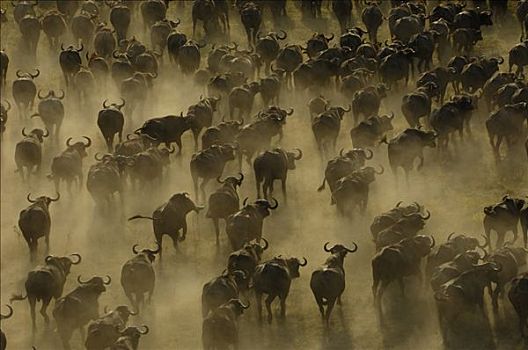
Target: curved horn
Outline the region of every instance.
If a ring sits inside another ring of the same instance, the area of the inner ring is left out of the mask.
[[[55,198],[47,197],[51,200],[49,201],[55,202],[59,200],[60,198],[60,193],[58,192],[56,192],[56,196]]]
[[[56,97],[61,100],[64,99],[65,95],[65,93],[63,89],[58,90],[62,93],[61,94],[60,96],[57,95]]]
[[[104,276],[106,277],[106,282],[103,278],[103,284],[108,285],[111,283],[111,277],[108,275]]]
[[[340,157],[344,157],[343,152],[344,154],[344,148],[341,148],[340,152],[339,153]]]
[[[6,305],[6,306],[9,310],[9,313],[6,315],[4,315],[0,314],[0,319],[6,319],[10,318],[13,314],[13,309],[10,305]]]
[[[45,133],[41,136],[44,137],[48,137],[50,134],[48,129],[46,127],[45,129]]]
[[[303,155],[303,153],[301,149],[297,148],[293,149],[296,150],[298,152],[298,156],[294,157],[295,160],[299,160],[302,159]]]
[[[137,246],[138,248],[139,244],[134,244],[132,248],[132,252],[135,254],[137,254],[140,252],[137,250]]]
[[[278,201],[274,198],[272,197],[271,199],[273,200],[275,204],[273,206],[269,205],[269,209],[272,209],[273,210],[277,208],[278,206]]]
[[[24,76],[23,71],[19,69],[19,70],[16,71],[16,74],[18,78],[20,78]]]
[[[42,118],[40,114],[39,113],[35,113],[31,115],[30,118],[32,118],[37,117]]]
[[[38,95],[38,98],[42,100],[43,99],[48,98],[51,93],[52,92],[48,91],[48,94],[44,96],[41,96],[41,92],[44,90],[40,89],[38,91],[37,97]]]
[[[326,40],[329,41],[333,40],[335,36],[334,33],[331,33],[329,37],[325,37]]]
[[[108,98],[107,100],[106,98],[103,102],[103,108],[105,108],[105,109],[110,107],[111,106],[107,105]]]
[[[299,266],[302,266],[303,267],[307,265],[307,260],[304,256],[303,258],[303,262],[302,264],[300,260],[299,262]]]
[[[243,173],[239,172],[240,178],[238,180],[239,185],[241,185],[244,179],[244,177]]]
[[[84,50],[84,46],[82,42],[81,41],[80,48],[75,51],[79,52],[82,52]]]
[[[389,118],[389,120],[393,120],[395,116],[393,111],[392,113],[391,111]]]
[[[158,254],[161,250],[161,246],[160,244],[156,242],[156,249],[154,250],[148,249],[148,251],[152,254]]]
[[[31,193],[28,193],[26,198],[28,202],[32,203],[36,203],[36,200],[31,199]]]
[[[358,247],[356,243],[354,242],[352,242],[354,246],[354,247],[355,248],[351,249],[345,247],[348,252],[353,253],[357,251],[358,249]]]
[[[375,174],[380,175],[384,173],[384,167],[380,164],[379,163],[380,171],[378,171],[374,170]]]
[[[293,108],[289,108],[286,113],[288,116],[293,114],[294,110]]]
[[[263,246],[261,245],[262,250],[264,251],[269,247],[269,243],[266,239],[262,237],[261,239],[265,242],[265,246]]]
[[[33,79],[39,76],[40,75],[40,71],[39,69],[35,69],[36,74],[35,72],[35,74],[30,74],[30,75]]]
[[[65,51],[64,47],[64,43],[61,43],[61,50],[64,51]]]
[[[101,154],[99,152],[95,152],[97,153],[94,155],[95,160],[98,161],[102,161],[105,157],[104,155],[100,157],[97,156]]]
[[[80,254],[76,253],[73,253],[69,255],[76,257],[77,257],[77,260],[74,261],[74,260],[70,258],[71,263],[75,265],[79,264],[81,262],[82,258]]]
[[[70,144],[73,138],[71,137],[69,137],[66,141],[66,146],[69,147],[72,145]]]
[[[123,102],[121,104],[117,105],[117,106],[119,110],[123,107],[124,107],[126,103],[124,99],[122,98],[119,99]]]
[[[431,215],[430,211],[426,209],[427,214],[426,216],[422,216],[420,217],[424,220],[428,220],[429,219]]]
[[[85,145],[86,148],[90,147],[92,143],[92,140],[87,136],[83,136],[83,138],[87,140],[87,143]]]
[[[21,134],[25,137],[29,136],[25,133],[25,127],[24,127],[21,132],[23,133]]]
[[[344,109],[343,107],[343,111],[348,113],[349,112],[350,112],[352,108],[350,104],[348,105],[348,109]]]
[[[243,310],[244,309],[248,309],[250,306],[249,300],[247,305],[243,304],[239,299],[239,303]]]
[[[396,207],[400,207],[400,206],[403,201],[399,201],[396,205]]]
[[[365,159],[369,160],[373,158],[373,151],[371,149],[367,148],[365,148]],[[366,151],[368,151],[370,155],[371,156],[367,156],[366,154]]]
[[[450,233],[447,239],[447,241],[450,241],[453,235],[455,235],[455,232],[451,232],[453,233]]]
[[[328,246],[329,242],[326,242],[323,247],[323,248],[325,252],[329,252],[332,250],[328,248]]]
[[[285,40],[287,37],[287,32],[281,29],[280,31],[279,29],[279,31],[276,36],[277,36],[277,39],[281,40]],[[279,33],[281,33],[284,35],[279,35]]]
[[[81,275],[78,275],[77,280],[78,283],[81,284],[85,284],[89,281],[82,281]]]
[[[218,176],[216,179],[218,183],[223,184],[225,183],[225,180],[223,180],[222,181],[221,176]]]
[[[248,198],[247,196],[243,201],[243,206],[246,206]]]
[[[500,55],[497,59],[497,60],[499,64],[503,64],[504,62],[504,58],[501,56]]]
[[[484,237],[485,242],[484,244],[480,244],[480,243],[476,245],[480,248],[484,248],[489,245],[490,245],[490,241],[488,237],[489,236],[483,235],[481,236]]]
[[[137,328],[139,333],[143,335],[145,335],[149,333],[149,327],[145,325],[142,326]]]
[[[430,248],[432,249],[435,245],[436,241],[435,243],[435,239],[433,235],[429,236],[431,237],[431,241]]]
[[[5,111],[8,112],[10,111],[12,106],[11,106],[10,102],[6,99],[4,100],[7,105],[7,109],[6,107]]]

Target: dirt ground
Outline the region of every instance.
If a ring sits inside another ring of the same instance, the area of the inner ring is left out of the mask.
[[[301,269],[301,277],[293,282],[287,305],[287,319],[275,318],[271,325],[259,323],[253,305],[240,319],[240,349],[439,349],[443,348],[430,286],[422,287],[414,278],[407,281],[407,295],[403,299],[395,285],[390,287],[383,300],[386,318],[382,325],[377,318],[372,299],[370,262],[375,251],[369,228],[374,216],[393,207],[399,200],[421,202],[432,214],[423,232],[434,235],[438,242],[443,242],[451,231],[479,237],[482,232],[483,207],[496,201],[506,193],[528,195],[528,163],[521,149],[510,151],[509,160],[499,163],[494,161],[483,124],[487,114],[483,105],[473,116],[473,136],[457,142],[448,157],[432,149],[426,150],[424,170],[412,173],[409,185],[392,175],[388,166],[386,145],[377,146],[371,165],[382,164],[387,171],[372,184],[367,212],[349,219],[338,217],[328,192],[318,192],[325,164],[317,153],[311,130],[306,97],[285,93],[279,105],[294,108],[295,112],[287,121],[281,146],[287,149],[300,147],[305,155],[288,177],[288,204],[284,203],[282,195],[276,191],[279,207],[265,222],[263,235],[271,243],[264,260],[279,254],[308,258],[308,265]],[[52,204],[51,254],[62,255],[77,252],[83,256],[82,263],[73,267],[64,292],[69,292],[77,285],[76,276],[111,275],[112,284],[99,300],[101,307],[129,304],[119,283],[121,265],[132,256],[131,247],[136,243],[153,246],[154,239],[149,221],[127,222],[126,218],[139,213],[148,215],[174,193],[193,190],[188,165],[193,151],[192,135],[188,132],[184,137],[183,156],[174,157],[164,179],[156,188],[127,189],[124,206],[106,210],[96,208],[84,185],[70,195],[63,189],[60,201]],[[141,315],[131,318],[130,324],[149,325],[150,333],[140,339],[140,349],[201,349],[201,291],[203,284],[223,271],[230,250],[224,233],[219,248],[215,247],[213,225],[202,213],[188,215],[189,230],[187,238],[176,252],[166,241],[163,260],[155,263],[157,278],[153,301]],[[85,174],[96,152],[105,151],[104,142],[95,123],[102,101],[120,97],[110,81],[106,90],[102,85],[94,93],[95,104],[92,109],[80,108],[73,96],[68,93],[65,100],[66,114],[59,145],[45,140],[42,173],[27,186],[14,171],[14,149],[22,127],[40,126],[38,119],[19,120],[15,108],[11,110],[1,145],[1,305],[7,304],[12,293],[22,293],[27,272],[31,269],[26,243],[16,229],[19,211],[28,205],[25,199],[27,193],[53,195],[53,184],[44,176],[50,172],[50,160],[62,150],[67,137],[91,136],[94,142],[84,163]],[[327,258],[322,246],[327,241],[349,245],[355,241],[360,249],[345,259],[346,287],[342,306],[334,308],[329,329],[323,325],[309,286],[310,273]],[[20,34],[13,19],[11,2],[1,1],[1,8],[8,8],[9,22],[1,26],[1,45],[11,56],[7,92],[1,97],[12,102],[11,87],[17,69],[40,68],[41,74],[36,80],[37,88],[65,88],[56,53],[50,52],[45,35],[41,35],[35,66],[20,51]],[[177,114],[199,100],[202,91],[188,78],[182,78],[166,57],[144,115],[125,122],[126,132],[131,132],[149,117]],[[489,324],[480,321],[464,332],[459,349],[520,349],[524,347],[518,332],[517,319],[508,301],[504,298],[497,316],[488,308]],[[13,317],[0,325],[8,338],[8,349],[30,349],[33,344],[40,350],[59,349],[61,344],[52,324],[48,330],[37,312],[38,330],[32,340],[28,305],[24,302],[18,302]],[[518,41],[520,28],[510,13],[502,23],[483,30],[484,41],[477,45],[476,54],[507,56],[508,50]],[[289,1],[290,21],[279,26],[289,32],[288,43],[305,42],[315,30],[339,33],[337,22],[328,8],[322,12],[326,19],[313,23],[302,22],[296,5]],[[406,124],[400,110],[401,96],[415,85],[394,89],[382,103],[381,113],[396,113],[394,136],[405,129]],[[192,31],[190,4],[189,0],[183,10],[172,4],[167,17],[182,19],[180,30],[190,35]],[[245,181],[241,189],[241,198],[256,196],[252,169],[244,165]],[[351,148],[349,133],[352,123],[350,117],[343,122],[337,148]],[[231,18],[233,40],[245,43],[239,16],[233,12]],[[140,40],[150,42],[135,18],[133,31]],[[349,105],[332,90],[324,94],[336,104]],[[76,332],[70,343],[73,349],[85,348]],[[266,11],[264,30],[277,30]],[[227,166],[224,174],[233,174],[237,171],[235,162]],[[42,261],[46,253],[41,241],[38,260]],[[257,97],[253,112],[262,108],[261,98]],[[380,34],[381,39],[389,38],[385,24]],[[354,10],[354,25],[359,20]],[[209,194],[217,185],[211,183]]]

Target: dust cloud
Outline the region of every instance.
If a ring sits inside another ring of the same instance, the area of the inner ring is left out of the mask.
[[[397,201],[418,201],[433,213],[422,233],[431,234],[442,243],[451,231],[479,237],[482,232],[482,206],[494,203],[506,193],[519,196],[528,194],[527,162],[520,150],[513,160],[495,164],[484,127],[487,115],[483,106],[473,115],[473,136],[458,142],[447,157],[434,149],[426,149],[424,170],[411,173],[409,185],[393,176],[388,165],[386,144],[378,146],[369,165],[382,164],[386,170],[371,186],[367,213],[349,218],[338,217],[328,192],[318,192],[326,162],[320,158],[313,139],[307,105],[308,97],[284,92],[280,104],[282,108],[293,107],[295,112],[287,121],[281,146],[287,149],[300,147],[305,155],[288,177],[288,204],[277,190],[279,208],[265,221],[263,236],[269,240],[270,248],[264,254],[264,260],[280,254],[308,258],[308,266],[301,269],[301,277],[294,281],[288,298],[286,319],[275,318],[271,325],[259,323],[253,305],[240,319],[240,349],[439,349],[443,347],[430,288],[413,279],[407,284],[407,295],[404,299],[395,285],[390,286],[384,298],[386,318],[382,326],[376,316],[371,289],[371,259],[375,251],[369,228],[374,216],[393,207]],[[82,255],[82,263],[73,267],[64,289],[66,294],[76,286],[76,276],[111,275],[112,284],[99,300],[101,307],[129,304],[119,283],[121,265],[132,256],[131,245],[155,246],[150,221],[127,222],[126,218],[139,213],[148,215],[174,193],[193,190],[188,164],[194,151],[191,132],[184,134],[182,157],[173,156],[161,184],[137,189],[126,188],[124,208],[116,202],[112,210],[97,208],[83,183],[70,194],[63,188],[59,202],[51,204],[52,228],[50,253],[62,256],[76,251]],[[230,249],[224,232],[219,249],[215,245],[213,224],[202,213],[188,215],[189,233],[177,252],[166,239],[162,261],[156,260],[156,287],[152,303],[141,315],[130,318],[130,325],[149,325],[150,333],[140,339],[140,349],[201,349],[201,290],[204,283],[223,272]],[[1,146],[1,305],[7,304],[12,293],[22,293],[27,272],[31,269],[26,243],[16,228],[19,211],[27,206],[26,195],[54,194],[53,183],[44,176],[50,172],[50,159],[64,149],[66,139],[71,136],[76,140],[85,135],[95,140],[83,165],[85,175],[96,153],[107,149],[95,122],[103,100],[120,98],[111,80],[106,86],[97,86],[91,108],[81,108],[74,94],[68,91],[65,100],[66,114],[58,145],[46,139],[43,146],[44,157],[41,173],[26,185],[15,172],[14,149],[22,127],[42,127],[38,119],[19,120],[15,107],[11,111]],[[310,273],[325,260],[327,254],[321,248],[326,241],[348,245],[355,241],[360,249],[345,259],[346,285],[342,306],[335,306],[328,330],[321,319],[309,286]],[[58,53],[50,51],[45,35],[41,33],[36,64],[22,53],[20,34],[14,21],[10,2],[1,1],[1,7],[8,9],[9,22],[1,26],[1,45],[11,57],[7,90],[2,97],[12,103],[11,86],[17,70],[39,68],[42,74],[35,80],[39,89],[66,89],[58,61]],[[183,78],[165,56],[143,115],[125,119],[125,134],[136,129],[148,118],[170,114],[178,115],[199,99],[203,91],[194,85],[191,78]],[[12,319],[1,322],[8,339],[8,349],[30,349],[33,344],[40,350],[61,348],[53,323],[48,330],[37,312],[37,333],[32,340],[30,315],[26,302],[18,302]],[[466,348],[483,349],[482,340],[490,336],[497,349],[522,349],[515,312],[505,298],[497,318],[489,311],[491,329],[467,335],[473,340]],[[288,30],[288,43],[303,43],[316,31],[339,34],[337,21],[329,9],[323,6],[323,20],[304,22],[294,1],[288,1],[289,20],[277,28],[266,11],[263,31],[283,29]],[[500,55],[507,57],[508,50],[518,41],[520,29],[511,10],[504,21],[492,27],[483,28],[484,41],[477,44],[475,54]],[[395,88],[383,102],[380,113],[396,113],[394,136],[407,127],[400,110],[401,96],[414,87],[414,80],[408,87]],[[192,35],[191,2],[187,1],[183,10],[171,2],[167,18],[182,20],[179,30]],[[243,169],[246,179],[240,190],[240,197],[256,198],[253,171],[245,163]],[[232,39],[246,46],[245,36],[237,12],[230,12]],[[352,125],[351,117],[346,115],[336,149],[352,147],[348,133]],[[149,46],[150,40],[137,16],[133,19],[132,34]],[[350,103],[333,90],[323,93],[336,105],[346,106]],[[73,349],[85,348],[76,331],[70,343]],[[237,174],[237,164],[230,162],[223,174]],[[45,255],[43,240],[39,245],[37,261],[42,261]],[[385,22],[379,35],[383,42],[389,36]],[[257,95],[253,114],[264,107]],[[74,42],[69,35],[61,40],[67,44]],[[354,9],[354,25],[360,21]],[[206,193],[213,191],[216,185],[211,183]],[[206,57],[208,49],[203,49],[202,58]]]

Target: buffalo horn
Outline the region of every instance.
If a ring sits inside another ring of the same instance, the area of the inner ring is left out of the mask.
[[[301,149],[295,148],[294,151],[295,149],[298,153],[298,156],[294,157],[295,160],[299,160],[302,159],[303,155],[303,153]]]
[[[6,319],[10,318],[13,314],[13,309],[10,305],[6,305],[6,306],[9,310],[9,313],[6,315],[0,314],[0,319]]]
[[[74,261],[74,260],[70,258],[70,260],[72,263],[72,264],[76,265],[80,263],[82,259],[81,255],[77,253],[72,253],[71,256],[73,257],[77,257],[77,260]]]
[[[434,236],[431,235],[430,237],[431,239],[431,243],[430,248],[432,249],[435,245],[436,241],[435,243],[435,239]]]
[[[365,148],[365,157],[368,161],[369,160],[373,158],[373,151],[371,149],[367,148]],[[366,154],[367,150],[368,151],[370,155],[368,157]]]
[[[138,254],[140,252],[137,250],[137,246],[138,248],[139,244],[134,244],[132,248],[132,250],[134,254]]]
[[[447,241],[450,241],[453,235],[455,235],[455,232],[453,232],[449,234]]]
[[[326,242],[323,247],[323,248],[325,252],[329,252],[332,250],[328,248],[328,246],[329,242]]]
[[[304,257],[302,258],[303,260],[302,264],[300,260],[299,262],[299,266],[302,266],[303,267],[307,265],[307,259]]]
[[[260,238],[265,242],[265,246],[260,245],[262,246],[261,247],[263,251],[267,249],[269,246],[269,242],[264,238]]]
[[[273,210],[277,208],[278,206],[278,201],[274,198],[272,197],[271,199],[273,200],[275,204],[273,206],[269,205],[269,209],[272,209]]]
[[[31,199],[31,193],[28,193],[26,198],[28,202],[33,203],[37,202],[36,201],[36,200]]]
[[[138,327],[138,332],[143,335],[144,335],[148,334],[149,330],[148,326],[144,325],[140,327]]]
[[[358,249],[358,247],[356,243],[354,242],[352,242],[354,246],[354,248],[352,249],[346,248],[347,251],[351,253],[353,253],[357,251]]]
[[[420,217],[424,220],[428,220],[430,218],[431,214],[428,209],[427,211],[426,209],[427,214],[426,216],[422,216]]]
[[[92,140],[87,136],[83,136],[83,139],[84,137],[87,141],[87,143],[85,145],[86,148],[90,147],[92,143]]]
[[[59,200],[60,198],[60,193],[56,192],[56,196],[55,198],[47,197],[51,200],[49,201],[55,202]]]
[[[106,282],[104,278],[103,280],[103,284],[108,285],[111,283],[111,277],[108,275],[104,276],[106,277]]]

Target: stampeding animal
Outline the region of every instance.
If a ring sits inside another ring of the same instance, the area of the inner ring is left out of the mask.
[[[61,179],[66,182],[68,192],[71,193],[71,184],[75,179],[79,188],[82,187],[83,182],[82,159],[87,156],[86,148],[90,147],[92,143],[91,139],[86,136],[82,137],[86,139],[86,143],[80,141],[72,144],[71,142],[73,138],[69,137],[66,141],[67,148],[59,155],[53,158],[51,166],[51,174],[47,177],[54,181],[55,189],[58,193]]]
[[[273,206],[268,200],[262,199],[258,199],[252,204],[247,205],[247,197],[243,203],[242,209],[229,216],[226,221],[226,232],[233,250],[241,249],[245,244],[255,239],[259,244],[262,237],[262,232],[264,220],[266,217],[270,215],[270,210],[275,210],[278,206],[278,202],[273,198]]]
[[[307,265],[307,260],[303,257],[302,262],[300,259],[292,257],[287,258],[280,255],[272,259],[257,266],[253,278],[253,284],[257,305],[257,309],[260,321],[262,318],[262,295],[266,293],[267,297],[265,301],[268,317],[267,316],[268,323],[271,323],[273,317],[271,308],[271,304],[276,297],[279,297],[281,308],[281,317],[285,319],[286,313],[286,300],[288,296],[292,280],[300,276],[299,267],[303,267]]]
[[[135,164],[135,159],[129,156],[117,154],[113,155],[107,154],[100,157],[96,154],[95,159],[97,162],[90,167],[88,173],[86,187],[96,204],[103,203],[109,204],[115,193],[119,193],[121,202],[123,202],[123,177],[125,169]]]
[[[46,311],[52,298],[57,301],[62,295],[64,286],[67,278],[70,272],[71,265],[78,265],[81,261],[81,254],[74,253],[69,256],[57,256],[49,255],[44,260],[45,264],[37,266],[28,273],[25,283],[26,296],[18,295],[13,295],[10,299],[11,302],[21,300],[28,299],[32,321],[32,331],[36,332],[36,322],[35,309],[37,301],[42,301],[42,306],[40,312],[46,323],[49,324],[49,318]]]
[[[244,271],[239,270],[231,271],[225,270],[220,276],[216,277],[203,285],[202,292],[202,315],[204,318],[212,311],[213,311],[230,300],[238,298],[240,293],[248,289],[248,280],[249,278]]]
[[[400,284],[401,291],[404,295],[404,277],[413,276],[421,277],[420,264],[421,260],[430,253],[435,244],[434,237],[420,235],[415,237],[405,239],[396,244],[384,248],[373,257],[372,262],[373,284],[372,288],[374,299],[380,313],[382,312],[381,301],[384,292],[387,286],[396,279]]]
[[[220,97],[209,97],[207,98],[200,98],[199,102],[189,107],[187,113],[187,118],[189,118],[190,126],[192,132],[194,137],[195,145],[195,151],[198,147],[199,136],[203,128],[211,127],[213,120],[214,113],[216,112]]]
[[[234,150],[235,152],[235,147],[231,145],[213,145],[206,149],[200,151],[194,154],[193,155],[190,162],[190,169],[194,187],[194,191],[196,198],[200,197],[198,190],[198,184],[200,179],[202,179],[200,186],[200,193],[202,194],[202,198],[205,198],[205,187],[210,180],[217,178],[222,175],[225,166],[227,162],[235,159]]]
[[[238,347],[238,319],[245,309],[249,308],[249,304],[245,305],[238,299],[232,299],[222,305],[211,313],[203,320],[202,329],[202,341],[204,350],[226,349],[232,345],[236,348]]]
[[[260,263],[262,256],[263,252],[268,249],[269,245],[268,241],[264,237],[260,238],[264,241],[265,245],[256,242],[249,242],[244,244],[242,248],[233,252],[229,255],[227,265],[227,271],[232,272],[239,270],[244,272],[249,280],[248,283],[250,283],[256,267]]]
[[[354,117],[354,121],[356,126],[360,120],[360,116],[364,116],[364,119],[374,116],[378,115],[379,110],[381,102],[381,100],[387,96],[386,92],[387,90],[384,84],[379,84],[376,86],[369,86],[362,89],[356,92],[352,100],[352,113]]]
[[[29,178],[32,173],[39,173],[42,159],[42,145],[44,138],[49,136],[49,130],[44,131],[40,129],[34,129],[27,135],[23,127],[22,132],[23,139],[16,144],[15,149],[15,161],[17,168],[16,172],[20,174],[22,181],[29,181]]]
[[[528,274],[526,273],[519,276],[512,280],[510,289],[508,295],[508,297],[516,312],[518,316],[519,320],[519,330],[522,337],[526,337],[525,329],[528,328]]]
[[[125,105],[125,102],[122,98],[120,104],[116,103],[107,104],[107,99],[103,103],[103,108],[98,114],[97,124],[105,140],[107,146],[108,152],[113,152],[113,143],[115,135],[117,134],[120,142],[122,142],[122,134],[124,123],[124,116],[121,110]]]
[[[510,149],[512,147],[521,140],[523,125],[528,118],[528,103],[524,102],[520,102],[515,104],[507,105],[492,113],[486,121],[486,127],[488,134],[490,144],[494,152],[495,158],[500,158],[500,148],[504,138]]]
[[[389,115],[373,116],[361,122],[350,130],[350,135],[353,147],[362,148],[369,147],[373,147],[386,137],[386,132],[393,130],[392,122],[394,118],[394,112]]]
[[[122,331],[120,332],[120,336],[110,348],[110,350],[137,350],[139,346],[139,340],[141,336],[149,333],[149,329],[145,324],[139,327],[135,326],[131,326],[127,327]]]
[[[292,108],[285,110],[276,106],[269,106],[266,110],[259,112],[255,120],[243,127],[237,135],[235,141],[238,145],[238,152],[237,152],[239,167],[239,171],[242,166],[242,160],[244,155],[249,166],[252,166],[251,160],[254,154],[258,151],[263,151],[270,148],[272,137],[278,136],[282,140],[283,127],[286,123],[287,116],[292,115],[294,111]]]
[[[253,163],[253,167],[255,174],[255,178],[257,189],[257,197],[261,198],[261,193],[260,189],[261,183],[263,183],[262,188],[264,198],[267,198],[273,194],[273,184],[274,180],[281,180],[282,193],[285,199],[287,198],[286,189],[287,171],[296,169],[295,161],[302,159],[303,154],[300,149],[294,149],[297,151],[297,155],[293,152],[288,152],[281,148],[275,148],[271,150],[263,152],[256,157]]]
[[[318,268],[311,274],[310,286],[316,300],[321,316],[326,322],[327,325],[336,300],[339,306],[341,303],[341,296],[345,288],[345,282],[344,259],[348,253],[353,253],[357,251],[358,247],[354,242],[354,248],[350,249],[341,244],[337,244],[328,249],[329,242],[326,242],[323,247],[324,251],[331,254],[320,268]],[[327,306],[326,310],[323,306]]]
[[[437,136],[435,132],[422,131],[422,130],[409,128],[405,130],[397,136],[389,141],[385,137],[380,141],[388,144],[388,152],[389,162],[393,173],[397,176],[397,170],[400,166],[404,171],[407,181],[408,181],[409,172],[414,169],[414,159],[419,158],[420,162],[417,168],[418,171],[423,167],[424,163],[423,148],[428,147],[436,148],[436,144],[435,140]]]
[[[376,247],[376,251],[380,251],[384,247],[397,243],[404,239],[413,237],[417,235],[419,231],[425,227],[426,222],[431,216],[430,212],[426,210],[427,213],[424,217],[418,207],[418,211],[409,213],[409,214],[402,213],[400,218],[396,220],[393,224],[380,230],[379,232],[373,233],[373,237]]]
[[[365,165],[365,161],[373,158],[373,152],[369,149],[355,148],[346,152],[342,148],[338,156],[328,161],[325,170],[323,181],[321,185],[317,190],[319,192],[325,189],[325,182],[327,182],[332,193],[339,179],[347,176],[360,169]]]
[[[249,47],[254,47],[256,43],[257,35],[259,31],[262,20],[262,11],[258,5],[253,2],[247,2],[240,7],[239,8],[240,18],[246,32]]]
[[[518,225],[521,211],[526,201],[523,199],[512,197],[508,195],[504,195],[501,202],[485,207],[484,212],[485,216],[483,220],[483,224],[488,245],[491,249],[491,243],[490,236],[492,230],[497,232],[497,240],[496,247],[498,248],[502,247],[505,241],[505,236],[507,232],[511,231],[514,236],[512,242],[516,242],[518,235]]]
[[[141,218],[144,219],[148,219],[153,221],[153,229],[156,241],[159,246],[159,253],[161,258],[162,252],[162,240],[164,235],[169,235],[172,239],[174,248],[177,249],[178,242],[184,241],[187,233],[187,228],[186,215],[191,211],[199,212],[204,207],[196,206],[194,203],[189,197],[188,193],[179,193],[172,195],[168,202],[159,207],[153,212],[152,217],[137,215],[133,216],[128,219],[129,221]]]
[[[57,324],[57,328],[62,344],[64,350],[69,350],[70,346],[69,342],[74,330],[79,329],[84,334],[84,327],[90,321],[99,318],[99,308],[98,299],[101,294],[107,290],[105,286],[111,284],[111,278],[107,275],[105,279],[96,276],[86,281],[82,281],[80,274],[77,279],[79,286],[65,296],[58,299],[53,310],[53,315]]]
[[[155,250],[145,248],[137,251],[138,244],[135,244],[132,248],[132,252],[136,255],[124,264],[121,271],[121,284],[126,295],[135,310],[139,312],[144,305],[144,296],[147,292],[148,296],[147,302],[150,304],[155,285],[155,273],[152,265],[155,259],[155,255],[161,252],[161,247],[159,244]]]
[[[19,115],[21,119],[27,117],[27,112],[33,108],[34,100],[37,93],[37,89],[34,80],[36,78],[40,75],[40,70],[36,69],[34,74],[33,74],[19,70],[16,71],[17,79],[13,81],[12,86],[12,95],[16,105],[19,111]],[[7,73],[7,64],[5,69]]]
[[[490,295],[492,300],[492,304],[495,311],[497,311],[499,306],[499,299],[504,296],[506,285],[510,283],[510,281],[514,279],[527,264],[528,250],[525,248],[513,247],[508,244],[503,247],[492,252],[484,258],[485,261],[494,263],[500,267],[495,280],[495,289],[489,288]]]
[[[426,276],[431,276],[437,267],[448,262],[453,260],[457,255],[465,253],[469,251],[473,251],[478,248],[483,249],[487,246],[487,241],[482,244],[474,237],[470,237],[463,234],[457,234],[453,231],[448,237],[447,242],[441,244],[435,248],[428,257],[426,263]]]
[[[238,134],[244,122],[243,120],[239,121],[223,121],[216,125],[210,127],[205,130],[201,137],[202,149],[205,149],[213,145],[232,144],[235,142],[236,135]]]
[[[20,212],[19,216],[18,225],[22,234],[28,245],[30,253],[30,260],[34,262],[39,238],[44,237],[45,239],[47,253],[49,250],[49,237],[51,226],[51,217],[49,211],[49,205],[53,202],[58,201],[60,197],[58,192],[55,198],[45,196],[42,196],[32,199],[29,192],[26,198],[32,204]]]
[[[148,119],[150,120],[145,121],[141,128],[135,130],[135,133],[139,135],[146,135],[156,142],[159,143],[164,142],[167,148],[169,148],[171,143],[175,142],[178,147],[178,154],[181,154],[182,146],[181,138],[184,133],[191,128],[191,121],[189,117],[184,117],[183,113],[179,116],[171,115],[163,117]]]
[[[335,152],[335,148],[341,125],[344,114],[351,111],[350,105],[348,109],[341,107],[331,107],[317,115],[316,117],[312,119],[312,130],[317,144],[320,151],[323,156],[331,151]]]
[[[239,172],[239,177],[229,176],[222,180],[219,176],[217,180],[221,185],[218,189],[209,196],[208,203],[208,209],[206,215],[207,218],[211,218],[213,221],[216,237],[216,244],[219,245],[219,236],[220,232],[219,225],[219,220],[222,219],[226,221],[229,216],[235,213],[239,210],[239,196],[237,190],[237,188],[241,186],[245,176]]]
[[[369,193],[369,187],[371,183],[375,181],[375,175],[380,175],[384,173],[384,168],[380,165],[380,170],[376,171],[374,168],[369,166],[370,167],[364,167],[338,180],[332,193],[332,201],[331,203],[336,205],[339,214],[343,215],[347,214],[351,214],[353,209],[357,206],[362,214],[364,214],[368,203]]]
[[[434,295],[437,305],[439,317],[439,321],[442,334],[447,343],[450,344],[449,331],[460,325],[462,315],[467,312],[473,312],[478,308],[484,314],[484,288],[488,287],[491,283],[496,281],[497,274],[502,268],[494,263],[484,263],[464,272],[457,277],[443,284],[440,288]]]
[[[61,52],[59,58],[60,65],[63,72],[64,77],[67,87],[69,87],[76,73],[80,71],[82,63],[80,53],[84,48],[83,43],[79,48],[75,48],[72,44],[65,49],[63,44],[61,44]]]
[[[38,105],[38,113],[34,113],[31,117],[39,117],[43,122],[47,130],[49,130],[51,135],[55,136],[55,141],[59,141],[60,129],[64,118],[65,110],[62,101],[66,95],[62,89],[60,95],[53,90],[48,91],[47,95],[41,96],[41,92],[40,89],[37,95],[40,101]]]
[[[107,312],[105,306],[105,314],[97,319],[89,323],[87,333],[85,344],[87,350],[103,350],[113,345],[120,336],[122,331],[127,327],[129,317],[137,315],[138,313],[131,310],[125,305],[121,305],[112,310]]]

